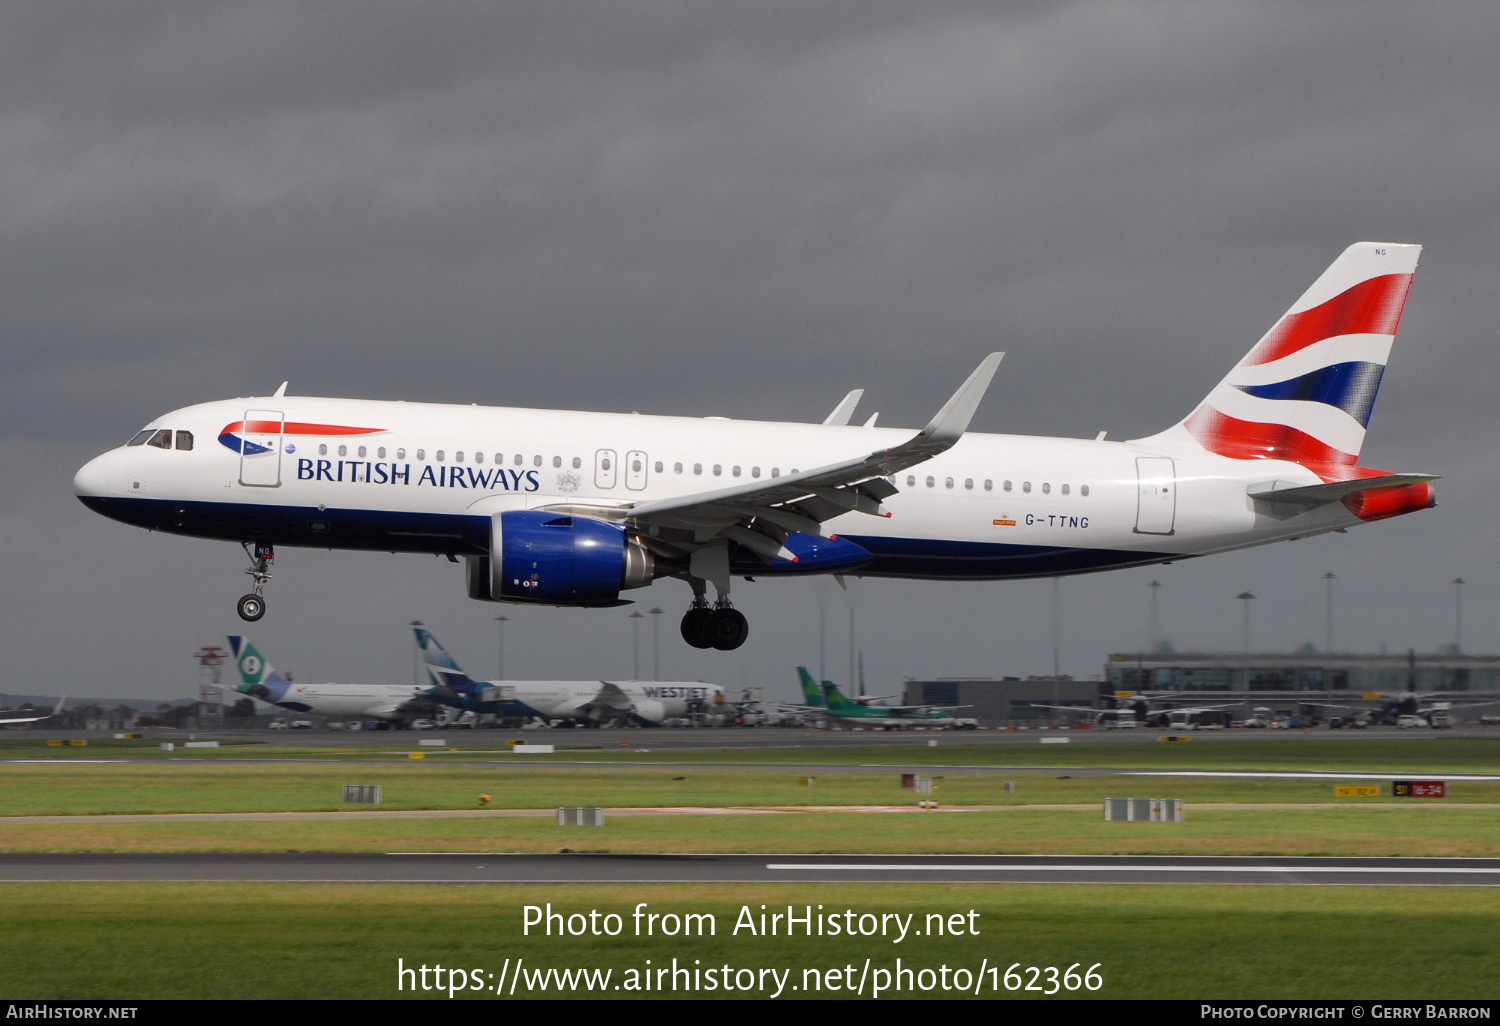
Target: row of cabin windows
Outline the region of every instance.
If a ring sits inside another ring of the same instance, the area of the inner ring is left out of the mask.
[[[170,449],[170,432],[164,431],[143,431],[129,445],[150,444]],[[192,449],[192,433],[179,431],[177,448]],[[630,468],[632,474],[644,471],[644,460],[633,459]],[[745,470],[739,465],[730,465],[729,475],[737,478],[743,476]],[[371,454],[368,446],[356,446],[354,456],[365,458]],[[604,456],[600,461],[600,469],[608,473],[612,468],[612,460]],[[705,464],[695,462],[691,469],[691,474],[701,476],[705,471]],[[748,475],[756,480],[762,476],[762,467],[750,466]],[[713,476],[723,476],[725,468],[722,464],[713,464],[710,469]],[[1014,481],[1004,479],[1000,489],[1008,494],[1014,490]],[[336,455],[342,457],[350,456],[349,445],[337,445]],[[374,459],[384,459],[388,456],[384,446],[374,448]],[[491,461],[498,465],[506,464],[506,454],[496,452]],[[440,449],[433,452],[435,462],[445,462],[447,451]],[[484,452],[474,452],[471,457],[477,465],[487,461]],[[518,467],[526,464],[526,458],[521,454],[515,454],[511,462]],[[672,465],[673,474],[686,473],[685,463],[677,462]],[[530,461],[534,467],[544,467],[544,457],[535,454]],[[957,478],[945,477],[944,487],[951,490],[957,487]],[[962,485],[967,491],[976,488],[975,478],[965,478]],[[1034,490],[1032,481],[1022,481],[1021,492],[1029,494]],[[986,479],[981,483],[984,491],[994,491],[994,479]],[[458,450],[453,453],[453,462],[465,462],[465,451]],[[569,461],[572,469],[582,469],[582,459],[575,456]],[[907,487],[917,487],[918,476],[908,474],[906,480]],[[1050,494],[1052,489],[1050,481],[1039,484],[1042,495]],[[563,467],[563,456],[552,456],[551,465],[555,468]],[[925,476],[925,485],[929,488],[937,487],[937,477]],[[394,449],[394,459],[406,459],[405,447]],[[415,449],[415,460],[426,461],[426,449]],[[1062,495],[1071,495],[1071,484],[1063,483],[1058,487]],[[654,462],[654,472],[665,473],[665,463],[659,460]],[[782,471],[778,466],[769,470],[770,478],[780,478]],[[319,455],[329,455],[329,446],[321,443],[318,448]],[[1089,496],[1089,485],[1079,485],[1079,495]]]
[[[366,446],[356,446],[353,455],[359,458],[366,458],[387,459],[387,448],[383,446],[372,449]],[[343,458],[351,455],[349,445],[337,445],[335,454]],[[393,459],[407,459],[407,451],[403,446],[393,449]],[[428,458],[426,448],[417,448],[413,453],[415,460],[424,461]],[[498,466],[507,463],[506,455],[498,452],[493,454],[492,462]],[[446,462],[447,451],[440,449],[433,452],[434,462]],[[527,462],[524,454],[515,454],[510,462],[517,466],[523,466]],[[464,463],[466,456],[465,451],[457,450],[452,453],[453,462]],[[482,452],[473,452],[472,461],[477,464],[484,464],[487,456]],[[544,467],[544,458],[539,454],[531,457],[531,464],[536,467]],[[553,456],[550,464],[555,468],[562,468],[563,457]],[[318,446],[318,454],[324,456],[329,455],[329,446],[325,443]],[[575,469],[582,468],[581,458],[573,457],[570,465]]]
[[[371,447],[356,446],[352,454],[358,458],[372,457]],[[387,448],[382,446],[373,448],[373,459],[387,459]],[[342,457],[351,456],[350,445],[337,445],[335,455]],[[631,462],[630,472],[641,473],[645,467],[644,461],[636,459]],[[435,462],[446,462],[447,451],[439,449],[432,452]],[[503,466],[507,461],[505,453],[493,453],[492,463]],[[600,459],[600,469],[607,471],[612,470],[613,462],[608,456]],[[528,459],[522,454],[515,454],[510,461],[517,466],[524,466]],[[531,466],[542,467],[546,464],[542,455],[533,455],[530,460]],[[472,461],[478,465],[487,462],[484,452],[473,452]],[[424,447],[414,450],[415,460],[425,461],[428,455]],[[749,476],[756,479],[762,477],[762,467],[754,466],[749,468]],[[465,451],[453,451],[453,462],[464,463],[466,458]],[[330,446],[324,442],[318,446],[318,454],[323,457],[330,454]],[[744,468],[736,465],[729,468],[730,475],[736,477],[743,476]],[[393,450],[395,459],[406,459],[406,448],[398,447]],[[551,467],[562,468],[565,460],[560,456],[552,456]],[[710,468],[713,476],[722,476],[725,468],[719,463]],[[569,462],[573,469],[582,469],[582,459],[573,456]],[[706,468],[700,463],[692,466],[691,473],[702,476]],[[654,462],[654,471],[659,474],[665,472],[665,463],[659,460]],[[685,464],[678,462],[673,464],[673,473],[685,474]],[[769,477],[779,478],[783,471],[779,468],[770,468]]]
[[[173,431],[169,429],[144,429],[128,442],[127,446],[148,445],[163,449],[192,450],[194,446],[193,432],[182,430]]]
[[[970,490],[975,489],[975,478],[964,478],[962,484],[963,489]],[[1009,493],[1014,490],[1014,481],[1004,480],[1001,487],[1003,492]],[[937,477],[926,475],[925,484],[928,488],[937,488]],[[1033,482],[1023,481],[1020,488],[1023,493],[1030,494],[1033,490]],[[982,483],[983,491],[994,491],[994,483],[993,479],[985,479]],[[906,480],[907,487],[917,487],[918,476],[908,474]],[[944,488],[951,489],[956,488],[956,478],[948,477],[944,479]],[[1052,490],[1052,483],[1044,482],[1039,485],[1042,494],[1050,494]],[[1065,495],[1071,494],[1071,484],[1064,483],[1059,486],[1060,494]],[[1086,498],[1090,493],[1089,485],[1079,485],[1078,493]]]

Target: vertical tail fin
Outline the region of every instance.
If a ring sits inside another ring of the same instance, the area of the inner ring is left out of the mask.
[[[831,710],[839,710],[853,708],[857,708],[857,703],[851,702],[840,690],[836,684],[830,681],[823,681],[822,686],[827,707]]]
[[[289,681],[275,670],[261,655],[245,636],[227,636],[237,671],[241,678],[241,683],[234,687],[235,691],[272,703],[279,701],[291,685]]]
[[[441,646],[432,634],[423,628],[417,626],[414,630],[421,650],[423,663],[428,677],[434,687],[443,688],[462,694],[473,694],[476,690],[476,683],[465,674],[455,661]]]
[[[827,708],[822,692],[817,683],[806,668],[798,666],[798,673],[804,699],[806,705],[816,708]]]
[[[1309,466],[1327,479],[1343,477],[1358,460],[1370,415],[1421,251],[1419,245],[1361,242],[1348,247],[1183,422],[1142,442],[1193,444],[1228,458],[1286,460]]]

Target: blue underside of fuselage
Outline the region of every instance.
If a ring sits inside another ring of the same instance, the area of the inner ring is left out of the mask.
[[[444,555],[488,555],[490,520],[489,516],[202,502],[87,496],[80,500],[97,513],[137,527],[203,538],[298,547],[420,553]],[[867,536],[839,535],[871,552],[871,562],[842,571],[856,576],[956,580],[993,580],[1058,576],[1154,564],[1188,557],[1181,554],[1073,547]],[[731,546],[732,571],[739,576],[809,576],[794,566],[768,565],[748,550]]]

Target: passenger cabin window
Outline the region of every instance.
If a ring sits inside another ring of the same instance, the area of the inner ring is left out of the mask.
[[[571,466],[575,469],[581,469],[581,458],[574,456],[571,461]]]
[[[751,476],[754,478],[759,478],[761,475],[761,468],[757,466],[751,467]]]
[[[974,480],[971,478],[966,478],[964,482],[964,486],[966,490],[972,490],[974,486]]]
[[[773,478],[778,478],[781,476],[781,472],[779,468],[772,468],[770,476]]]
[[[445,450],[437,450],[435,453],[435,462],[443,462],[445,459]]]
[[[378,459],[386,459],[386,448],[382,446],[376,449]]]
[[[703,471],[702,464],[694,464],[693,469],[693,473],[696,475],[701,475]]]
[[[1022,488],[1023,492],[1029,494],[1032,490],[1032,483],[1028,481],[1023,482]]]
[[[533,457],[533,462],[534,466],[539,467],[543,466],[543,458],[540,454]]]
[[[176,432],[176,449],[182,451],[189,451],[193,449],[194,445],[194,439],[193,434],[189,431],[180,430]]]
[[[153,429],[145,429],[140,432],[125,444],[128,446],[139,446],[144,444],[154,433]]]
[[[662,473],[664,469],[664,465],[662,461],[657,461],[654,466],[655,473]]]
[[[1080,494],[1086,498],[1089,494],[1089,486],[1085,484],[1080,486]]]
[[[1009,480],[1003,481],[1003,491],[1010,493],[1013,489],[1013,483]]]
[[[425,460],[425,450],[421,448],[418,448],[415,453],[415,458],[419,461]]]
[[[552,462],[553,468],[560,468],[562,465],[562,458],[559,456],[554,456]]]
[[[926,486],[930,488],[935,487],[935,478],[932,476],[926,476]]]
[[[484,464],[484,453],[475,451],[474,456],[474,460],[476,464]]]
[[[464,451],[455,451],[454,456],[454,461],[460,463],[464,462]]]
[[[367,453],[367,448],[364,446],[358,446],[357,453],[358,457],[362,458],[366,457]]]
[[[146,444],[156,447],[166,449],[171,449],[172,445],[172,432],[167,429],[160,429],[153,432]]]
[[[993,481],[990,479],[986,479],[984,482],[984,490],[989,491],[993,491]]]
[[[1043,494],[1050,494],[1051,488],[1050,483],[1043,483],[1041,489]]]
[[[347,446],[343,445],[340,445],[337,451],[339,456],[343,457],[347,455]]]
[[[406,457],[406,452],[403,446],[396,449],[396,458],[404,460]]]
[[[1070,488],[1069,484],[1065,483],[1061,485],[1061,494],[1066,495],[1070,494]]]

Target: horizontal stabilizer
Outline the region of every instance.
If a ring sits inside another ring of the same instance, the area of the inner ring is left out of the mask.
[[[1388,474],[1380,476],[1308,485],[1276,487],[1280,482],[1255,487],[1247,494],[1256,502],[1269,504],[1271,515],[1284,518],[1321,506],[1339,502],[1350,495],[1380,491],[1426,483],[1439,479],[1436,475],[1414,474]]]

